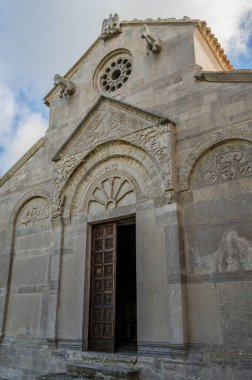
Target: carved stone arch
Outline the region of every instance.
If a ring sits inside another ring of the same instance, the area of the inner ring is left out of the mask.
[[[93,175],[102,179],[102,175],[107,172],[109,167],[117,164],[117,170],[121,171],[121,176],[126,178],[128,175],[128,180],[133,184],[138,199],[141,197],[152,197],[160,195],[164,192],[165,188],[163,183],[161,174],[158,166],[154,160],[144,149],[127,142],[120,140],[114,140],[100,145],[87,154],[69,178],[64,189],[64,194],[66,199],[64,207],[64,216],[70,215],[71,210],[77,210],[81,197],[80,192],[84,185],[87,189],[94,180]]]
[[[36,198],[43,198],[48,204],[51,209],[51,194],[48,190],[44,189],[35,189],[31,191],[30,191],[21,197],[17,203],[16,204],[11,214],[8,224],[9,228],[12,228],[15,224],[18,217],[20,213],[23,208],[31,199]]]
[[[179,191],[185,191],[189,189],[189,184],[190,176],[193,170],[195,165],[198,160],[202,158],[205,153],[216,146],[232,140],[246,141],[252,143],[252,129],[248,127],[238,128],[237,127],[214,133],[209,136],[197,145],[189,154],[185,160],[181,168],[179,175]]]

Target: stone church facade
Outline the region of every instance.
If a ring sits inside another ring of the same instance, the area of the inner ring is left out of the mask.
[[[48,373],[64,372],[74,364],[109,363],[139,370],[138,378],[144,380],[251,379],[252,306],[252,217],[252,71],[234,70],[216,39],[204,22],[188,19],[170,19],[121,21],[116,14],[104,21],[101,35],[64,77],[55,75],[55,86],[45,98],[45,104],[51,108],[48,131],[0,180],[0,378],[10,380],[33,379]]]

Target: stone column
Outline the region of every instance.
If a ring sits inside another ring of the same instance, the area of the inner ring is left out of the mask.
[[[63,221],[61,216],[53,218],[52,226],[53,232],[54,247],[54,251],[52,257],[50,278],[48,279],[50,286],[50,291],[48,295],[48,307],[47,330],[47,334],[46,334],[48,342],[52,344],[57,344],[58,334],[58,318],[59,318],[58,314],[60,294],[61,276],[62,259],[63,231]]]
[[[171,354],[178,355],[183,355],[186,353],[187,337],[187,307],[186,300],[185,269],[184,254],[180,213],[178,209],[178,205],[175,203],[169,206],[170,212],[166,215],[165,238],[166,244],[167,264],[169,297],[168,302],[169,302],[170,324],[170,344]]]

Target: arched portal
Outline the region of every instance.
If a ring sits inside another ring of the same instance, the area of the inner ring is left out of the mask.
[[[61,316],[62,327],[60,331],[64,332],[63,323],[69,309],[76,308],[76,294],[81,300],[80,285],[77,279],[82,277],[81,262],[85,268],[85,274],[83,279],[84,295],[83,322],[83,343],[84,349],[95,351],[137,350],[137,337],[141,336],[137,327],[137,315],[146,319],[145,310],[138,305],[149,295],[141,296],[141,292],[146,290],[141,288],[141,266],[144,260],[149,263],[144,275],[151,277],[149,273],[156,265],[151,264],[151,255],[156,249],[149,244],[149,250],[142,246],[144,232],[146,242],[157,229],[155,221],[155,206],[165,204],[165,188],[162,171],[155,160],[144,148],[125,141],[115,140],[97,146],[82,159],[67,180],[62,193],[64,200],[63,217],[70,222],[65,225],[65,235],[73,236],[72,244],[64,247],[64,253],[73,250],[79,258],[78,263],[74,270],[68,264],[71,260],[70,255],[63,257]],[[71,297],[69,286],[68,276],[72,276],[71,288],[73,288]],[[144,214],[149,214],[142,224],[141,219]],[[154,319],[153,311],[148,315]],[[164,308],[159,299],[159,307]],[[151,232],[152,224],[156,227]],[[164,233],[163,229],[157,233]],[[140,298],[137,302],[137,293]],[[162,271],[167,269],[163,266]],[[139,275],[137,280],[137,271]]]

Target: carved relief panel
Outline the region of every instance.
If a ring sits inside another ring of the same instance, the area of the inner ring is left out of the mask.
[[[88,172],[89,159],[95,155],[99,156],[102,152],[106,142],[108,145],[120,140],[122,144],[129,143],[128,147],[129,153],[138,150],[136,159],[145,166],[145,162],[142,162],[144,155],[148,156],[148,162],[152,161],[151,166],[144,169],[151,174],[155,165],[155,177],[160,178],[156,180],[156,184],[163,182],[156,191],[156,196],[160,196],[165,191],[174,189],[175,185],[174,181],[175,175],[174,170],[175,166],[172,162],[174,161],[174,155],[173,128],[172,123],[157,116],[135,108],[128,105],[104,98],[101,98],[92,112],[86,117],[66,143],[55,156],[56,160],[53,211],[53,216],[61,215],[64,199],[63,190],[66,183],[80,164],[84,162],[83,169]],[[109,208],[135,202],[137,198],[134,198],[132,184],[124,175],[108,176],[93,189],[92,198],[88,207],[88,211],[94,208]],[[123,146],[119,153],[121,157],[126,157],[126,153]],[[115,154],[119,157],[111,147],[110,157]],[[104,173],[98,173],[98,178],[103,174]]]
[[[191,188],[198,188],[217,184],[227,182],[238,179],[252,176],[252,144],[248,142],[236,141],[231,141],[217,146],[208,152],[196,163],[195,168],[191,176]]]
[[[42,224],[47,222],[50,221],[50,208],[48,204],[45,199],[41,198],[34,198],[25,205],[19,216],[17,220],[17,226],[20,227],[25,227],[36,224]]]
[[[104,180],[103,180],[96,186],[92,189],[92,193],[89,199],[88,210],[90,212],[105,209],[105,210],[112,209],[125,205],[135,203],[136,199],[135,191],[132,185],[129,180],[120,176],[114,176],[110,176]]]

